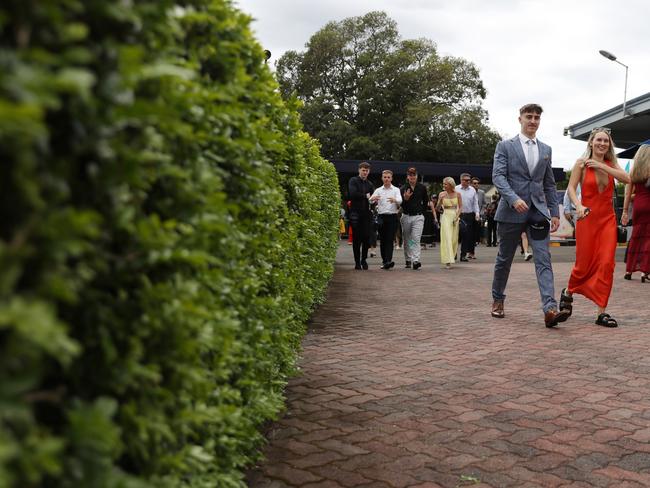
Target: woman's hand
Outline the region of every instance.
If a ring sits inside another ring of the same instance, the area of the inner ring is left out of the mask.
[[[583,205],[579,204],[576,207],[576,212],[575,210],[576,216],[576,220],[580,220],[586,216],[586,209]]]
[[[629,217],[627,211],[623,211],[621,217],[621,223],[623,226],[627,226],[629,222]]]
[[[597,169],[606,170],[604,169],[610,168],[609,165],[597,161],[592,159],[589,159],[585,161],[585,165],[590,168]]]

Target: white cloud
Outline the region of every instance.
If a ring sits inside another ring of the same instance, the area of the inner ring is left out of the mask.
[[[563,136],[563,128],[622,103],[625,71],[623,67],[600,56],[597,50],[604,49],[616,54],[629,67],[628,100],[650,91],[650,28],[650,3],[645,0],[629,0],[625,2],[579,0],[571,2],[564,0],[454,0],[331,0],[325,3],[302,0],[239,0],[236,5],[254,18],[253,28],[264,47],[271,50],[276,61],[287,49],[301,51],[311,35],[327,23],[381,9],[398,23],[399,30],[403,38],[425,37],[435,42],[441,54],[465,58],[477,65],[489,94],[485,102],[492,127],[504,135],[514,135],[518,131],[517,108],[531,101],[540,103],[545,110],[538,136],[554,148],[554,166],[569,168],[584,149],[584,143]]]

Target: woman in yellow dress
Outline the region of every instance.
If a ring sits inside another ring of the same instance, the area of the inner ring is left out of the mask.
[[[443,191],[439,194],[438,203],[438,208],[443,208],[444,210],[440,220],[440,245],[441,261],[445,266],[446,269],[450,269],[455,260],[457,252],[459,231],[459,222],[462,205],[461,195],[455,191],[456,184],[453,178],[447,176],[443,181]]]

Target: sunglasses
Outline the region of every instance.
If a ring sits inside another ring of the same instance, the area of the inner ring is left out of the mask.
[[[611,135],[611,129],[606,127],[598,127],[591,130],[592,135],[593,133],[604,132]]]

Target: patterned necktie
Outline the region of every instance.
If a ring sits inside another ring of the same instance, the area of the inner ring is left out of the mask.
[[[530,139],[525,142],[528,146],[527,153],[527,162],[529,170],[529,172],[532,176],[533,169],[534,171],[536,161],[534,159],[534,154],[533,147],[535,143],[533,140]]]

